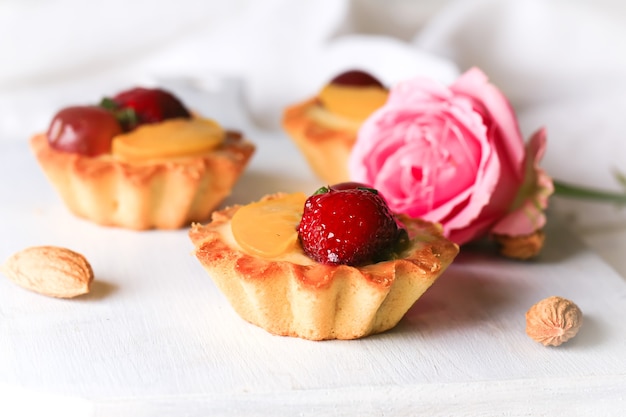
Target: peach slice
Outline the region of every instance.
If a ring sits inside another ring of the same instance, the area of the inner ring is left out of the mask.
[[[297,228],[300,221],[307,196],[303,193],[295,193],[291,194],[278,194],[274,198],[251,203],[238,209],[231,221],[231,229],[235,240],[243,250],[251,254],[266,258],[271,258],[279,256],[291,250],[298,243],[298,235]]]
[[[172,119],[157,123],[142,125],[128,133],[116,136],[112,143],[112,153],[124,161],[140,161],[201,155],[210,151],[218,146],[223,142],[225,135],[224,131],[219,124],[209,119],[194,118],[196,119]]]
[[[377,86],[353,86],[328,84],[319,92],[319,97],[324,107],[331,112],[344,117],[362,122],[386,102],[388,95],[388,91]]]

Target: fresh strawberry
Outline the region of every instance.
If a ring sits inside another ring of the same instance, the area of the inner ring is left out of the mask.
[[[165,120],[175,118],[190,118],[191,114],[185,107],[180,100],[171,93],[162,89],[156,88],[152,89],[137,87],[117,94],[112,99],[104,99],[100,105],[114,111],[127,132],[140,125],[159,122]]]
[[[376,190],[352,183],[328,187],[323,187],[307,199],[301,221],[298,228],[299,237],[305,253],[320,263],[329,264],[343,264],[356,266],[389,258],[401,242],[406,242],[406,230],[400,227],[384,200]]]
[[[358,70],[351,70],[342,73],[333,78],[330,82],[330,84],[346,86],[351,86],[364,87],[375,86],[380,88],[384,88],[383,84],[380,81],[370,74],[364,71]]]
[[[336,190],[345,190],[359,188],[367,189],[371,189],[371,187],[370,187],[365,184],[358,182],[341,182],[343,183],[338,183],[331,186],[330,187],[331,189]]]

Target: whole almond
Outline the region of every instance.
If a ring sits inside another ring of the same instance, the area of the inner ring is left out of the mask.
[[[20,251],[12,255],[1,268],[2,272],[15,283],[29,290],[48,296],[60,298],[72,298],[89,292],[91,283],[93,279],[93,272],[91,266],[84,256],[67,248],[52,246],[33,246]]]

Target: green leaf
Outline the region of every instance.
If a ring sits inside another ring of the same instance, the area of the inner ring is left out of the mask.
[[[317,195],[327,193],[331,190],[330,189],[329,187],[322,186],[324,187],[321,187],[313,193],[313,195]]]
[[[139,119],[134,109],[129,107],[121,107],[112,99],[108,97],[105,97],[100,101],[99,106],[111,112],[115,117],[120,125],[127,131],[134,129],[139,123]]]
[[[373,188],[367,187],[357,187],[357,189],[361,190],[365,190],[377,195],[379,194],[378,190]]]
[[[106,97],[103,97],[99,105],[101,107],[105,109],[110,111],[114,111],[118,109],[118,105],[110,98]]]
[[[132,129],[138,124],[139,120],[135,111],[131,108],[124,108],[114,111],[115,116],[120,124],[128,129]]]

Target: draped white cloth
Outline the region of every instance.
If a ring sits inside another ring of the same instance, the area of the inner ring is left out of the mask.
[[[243,104],[254,122],[266,128],[276,129],[283,106],[312,94],[330,77],[348,66],[368,69],[389,84],[417,74],[427,75],[447,83],[470,66],[479,66],[510,99],[518,113],[522,130],[527,135],[542,125],[548,130],[548,150],[542,166],[554,177],[568,182],[620,190],[612,175],[614,169],[626,170],[626,3],[621,0],[309,0],[152,1],[6,0],[0,3],[0,141],[23,140],[34,131],[44,129],[53,112],[61,105],[98,100],[104,92],[111,92],[137,84],[158,84],[174,81],[210,92],[225,78],[243,81]],[[626,213],[611,206],[599,206],[559,200],[554,205],[576,216],[577,224],[590,225],[616,221],[626,230]]]

